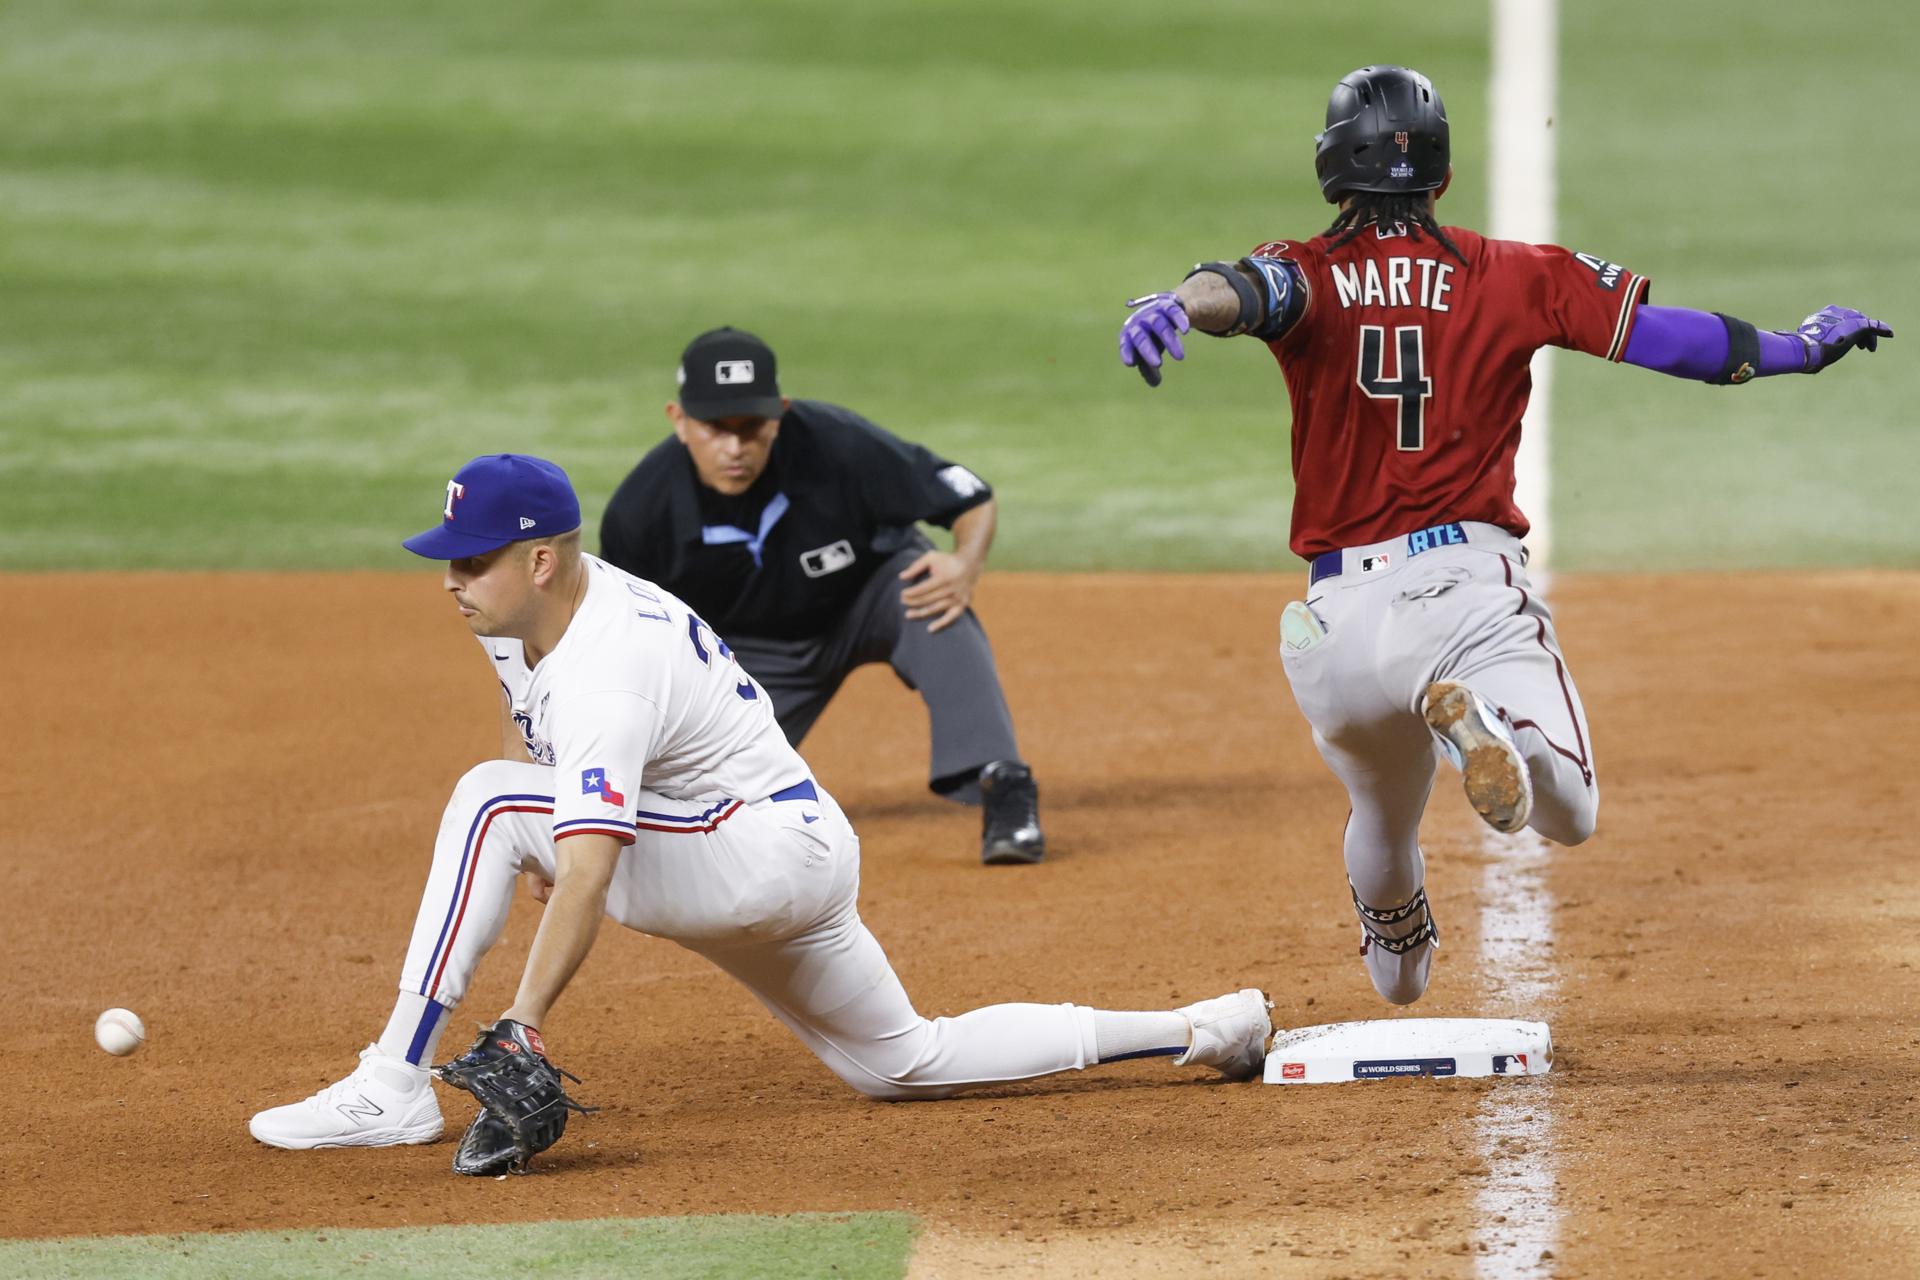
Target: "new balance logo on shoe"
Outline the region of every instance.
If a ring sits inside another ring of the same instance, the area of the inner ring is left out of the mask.
[[[350,1120],[371,1119],[384,1115],[384,1109],[362,1094],[355,1100],[338,1104],[337,1109]]]

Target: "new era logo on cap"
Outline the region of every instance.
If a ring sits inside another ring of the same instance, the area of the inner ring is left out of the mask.
[[[452,560],[481,555],[523,538],[536,529],[552,536],[580,528],[580,506],[565,472],[553,463],[530,455],[496,454],[472,459],[446,484],[442,524],[402,542],[407,549],[428,559]]]

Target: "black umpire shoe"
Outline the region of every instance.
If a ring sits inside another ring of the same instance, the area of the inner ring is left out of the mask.
[[[1038,818],[1038,790],[1030,768],[1017,761],[996,761],[984,766],[978,778],[983,800],[982,862],[987,865],[1012,865],[1038,863],[1045,855],[1045,840]]]

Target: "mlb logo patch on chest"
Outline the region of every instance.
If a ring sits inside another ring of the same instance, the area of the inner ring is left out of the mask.
[[[842,539],[825,546],[804,552],[798,557],[804,572],[811,578],[823,577],[847,568],[855,563],[857,556],[849,541]]]

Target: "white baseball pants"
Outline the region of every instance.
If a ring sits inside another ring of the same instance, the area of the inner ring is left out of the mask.
[[[679,801],[642,791],[639,838],[622,854],[609,890],[606,914],[623,926],[673,940],[706,957],[746,986],[843,1080],[867,1097],[905,1100],[943,1097],[969,1086],[1015,1081],[1091,1065],[1098,1060],[1092,1010],[1073,1005],[1002,1004],[932,1021],[918,1015],[881,948],[858,916],[859,840],[834,800],[821,789],[814,799],[744,803]],[[500,937],[521,870],[556,874],[552,822],[554,771],[546,766],[500,760],[480,764],[460,780],[443,816],[428,881],[401,976],[401,987],[450,1008],[458,1003],[482,957]]]

